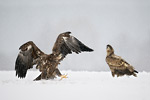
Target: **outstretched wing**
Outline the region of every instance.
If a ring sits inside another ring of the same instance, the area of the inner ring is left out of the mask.
[[[55,43],[52,52],[53,50],[53,54],[61,56],[59,57],[61,61],[67,54],[71,54],[73,52],[77,53],[77,54],[82,52],[85,51],[90,52],[94,50],[90,48],[83,44],[83,43],[73,36],[69,35],[72,33],[70,32],[64,32],[66,33],[61,33],[58,37]]]
[[[33,67],[33,65],[37,63],[36,60],[37,59],[42,55],[45,54],[31,41],[30,41],[26,43],[21,46],[20,47],[19,49],[20,51],[16,60],[15,67],[16,72],[16,76],[18,76],[20,78],[24,78],[26,76],[27,70]]]

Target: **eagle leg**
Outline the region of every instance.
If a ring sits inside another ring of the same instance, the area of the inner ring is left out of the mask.
[[[62,75],[58,68],[56,68],[55,71],[56,75],[58,75],[60,77]]]
[[[47,79],[47,75],[45,70],[35,79],[33,80],[36,81],[43,79]]]
[[[113,71],[112,74],[113,78],[115,75],[115,73]]]
[[[117,78],[118,77],[121,75],[117,74]]]
[[[33,80],[35,81],[41,80],[41,74],[35,79]]]
[[[137,76],[134,72],[132,75],[136,77],[137,77]]]

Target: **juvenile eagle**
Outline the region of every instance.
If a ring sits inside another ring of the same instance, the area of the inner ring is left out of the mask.
[[[92,52],[93,50],[85,45],[76,38],[75,37],[70,35],[72,33],[70,32],[64,32],[66,33],[61,33],[58,37],[53,47],[52,52],[51,54],[46,54],[39,49],[32,41],[30,41],[22,45],[19,49],[20,51],[16,60],[15,67],[16,72],[16,76],[18,76],[18,78],[25,78],[28,69],[29,69],[33,67],[33,65],[36,65],[36,68],[42,73],[34,80],[49,79],[54,79],[56,75],[57,75],[62,78],[66,78],[66,75],[62,75],[59,70],[58,68],[58,64],[68,55],[66,54],[72,54],[72,52],[79,53],[84,52],[82,51]]]
[[[137,76],[136,73],[139,73],[135,70],[134,70],[133,66],[132,66],[123,59],[120,57],[114,54],[114,50],[111,45],[107,45],[107,49],[106,47],[107,52],[106,61],[109,66],[112,73],[113,78],[116,74],[118,76],[116,77],[122,76],[126,74],[127,75],[132,75],[136,77]]]

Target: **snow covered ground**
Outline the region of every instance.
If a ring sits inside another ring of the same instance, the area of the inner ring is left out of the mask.
[[[69,78],[61,80],[58,78],[53,80],[49,80],[33,81],[33,79],[37,77],[40,73],[37,71],[30,71],[27,73],[27,77],[24,79],[19,79],[15,76],[15,72],[13,71],[0,71],[0,99],[3,100],[55,100],[150,100],[150,73],[144,72],[140,72],[137,77],[130,76],[130,77],[126,76],[117,78],[117,77],[113,78],[110,72],[85,72],[81,71],[77,72],[73,71],[62,71],[62,73],[66,74],[67,72]]]

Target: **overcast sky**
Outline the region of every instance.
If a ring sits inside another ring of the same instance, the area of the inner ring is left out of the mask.
[[[20,45],[30,40],[34,42],[44,53],[50,54],[55,41],[58,35],[63,32],[67,31],[71,31],[73,36],[74,36],[88,46],[94,49],[95,51],[91,53],[87,53],[68,55],[58,67],[62,70],[78,70],[101,71],[108,71],[109,68],[105,61],[106,53],[106,45],[111,44],[115,51],[115,53],[123,58],[132,65],[138,71],[150,71],[150,64],[149,66],[150,58],[150,53],[149,55],[150,47],[150,0],[0,0],[0,70],[14,70],[15,61],[19,51],[18,49]]]

